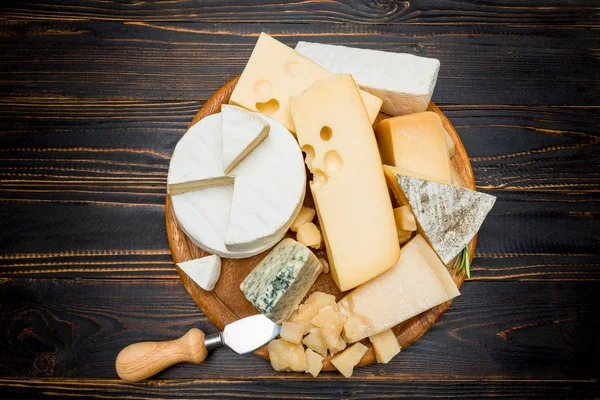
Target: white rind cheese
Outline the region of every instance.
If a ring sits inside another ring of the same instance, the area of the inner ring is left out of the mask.
[[[395,177],[406,200],[410,205],[423,233],[444,264],[448,263],[463,250],[477,233],[496,200],[494,196],[454,186],[443,184],[414,177],[396,174]]]
[[[426,110],[431,99],[437,79],[440,63],[438,59],[415,56],[410,54],[396,53],[299,41],[295,50],[312,60],[330,72],[334,73],[351,74],[362,89],[384,100],[381,111],[393,116],[419,112]]]
[[[241,162],[230,176],[224,176],[222,169],[222,153],[220,147],[220,139],[215,143],[221,131],[221,113],[199,120],[182,138],[176,147],[181,148],[191,147],[198,142],[197,136],[209,136],[214,139],[212,147],[200,146],[195,148],[196,152],[193,157],[187,157],[187,152],[175,152],[170,165],[168,183],[172,183],[172,178],[182,176],[188,171],[202,168],[204,158],[217,158],[223,178],[229,179],[228,184],[205,181],[194,190],[171,196],[173,210],[181,228],[196,245],[204,250],[225,258],[243,258],[255,255],[272,247],[282,239],[299,212],[304,198],[306,181],[303,157],[294,138],[285,128],[275,121],[264,117],[271,127],[270,135]]]
[[[221,260],[219,256],[215,255],[211,255],[202,258],[190,260],[176,265],[197,284],[203,289],[207,291],[212,291],[216,285],[221,273]]]
[[[248,154],[266,138],[269,132],[269,125],[262,119],[239,107],[226,104],[223,104],[221,109],[222,119],[222,145],[223,167],[225,174],[229,174]]]
[[[306,247],[292,239],[286,238],[277,245],[250,273],[241,284],[240,288],[249,302],[253,304],[259,311],[270,319],[277,323],[284,321],[295,311],[314,283],[322,270],[321,264],[316,256]]]

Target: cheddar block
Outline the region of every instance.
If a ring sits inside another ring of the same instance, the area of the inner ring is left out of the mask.
[[[290,99],[291,110],[297,129],[297,137],[301,146],[307,155],[305,162],[313,174],[313,179],[310,184],[327,250],[332,277],[341,291],[349,290],[375,277],[393,266],[399,257],[399,247],[391,202],[382,171],[380,156],[370,123],[354,81],[350,75],[335,75],[318,82],[301,95]]]
[[[410,208],[411,207],[407,205],[403,205],[405,206],[398,207],[394,209],[394,214],[396,225],[399,230],[410,231],[414,231],[417,229],[416,222],[415,218]]]
[[[312,328],[307,336],[302,339],[302,343],[310,349],[314,351],[324,357],[327,356],[327,350],[328,352],[327,344],[319,328]]]
[[[305,224],[300,227],[297,233],[297,241],[307,246],[309,246],[318,249],[321,247],[321,234],[317,226],[310,222]]]
[[[277,339],[270,342],[267,347],[271,364],[275,371],[286,371],[305,372],[308,366],[305,352],[302,345],[290,343],[282,339]]]
[[[229,103],[265,114],[279,122],[292,132],[296,131],[289,109],[289,98],[300,94],[317,81],[331,76],[331,73],[314,62],[298,53],[293,49],[264,33],[261,33],[248,62],[232,94]],[[368,92],[361,92],[361,101],[367,110],[371,123],[375,120],[382,104],[382,100]]]
[[[281,338],[291,343],[296,344],[300,344],[304,334],[304,326],[305,325],[286,321],[282,323],[280,333]]]
[[[451,169],[451,164],[446,141],[446,134],[439,116],[433,112],[423,112],[386,119],[376,124],[375,131],[383,163],[387,165],[394,166],[410,175],[447,184],[452,184]]]
[[[318,376],[323,367],[322,362],[324,357],[318,354],[309,348],[305,351],[307,362],[307,368],[305,372],[310,374],[314,377]]]
[[[302,207],[298,215],[292,224],[290,228],[292,231],[297,232],[300,227],[305,224],[313,220],[316,213],[314,209],[310,207],[302,206]]]
[[[377,362],[380,363],[386,364],[396,355],[401,351],[401,347],[399,344],[396,336],[391,329],[390,329],[376,335],[370,336],[369,339],[373,345],[376,357]]]
[[[367,347],[360,343],[355,343],[354,345],[346,350],[342,353],[337,355],[331,359],[331,363],[347,378],[351,377],[353,372],[354,367],[359,363],[362,358],[366,353],[368,349]]]
[[[394,267],[346,295],[338,304],[340,311],[346,318],[346,322],[344,326],[344,336],[351,343],[382,332],[408,319],[455,297],[460,294],[452,278],[433,250],[421,235],[416,235],[412,240],[402,247],[399,260]]]

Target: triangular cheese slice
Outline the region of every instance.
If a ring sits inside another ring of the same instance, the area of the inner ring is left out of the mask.
[[[253,115],[249,112],[239,107],[225,104],[222,104],[222,144],[223,168],[226,175],[232,170],[257,146],[268,136],[270,127],[264,120]]]
[[[384,170],[389,183],[395,195],[402,204],[409,204],[418,222],[420,229],[445,265],[461,252],[477,233],[487,215],[495,203],[496,197],[483,193],[400,174],[395,173],[394,169],[385,166]]]
[[[219,256],[215,255],[205,257],[191,260],[177,264],[177,266],[193,280],[197,284],[203,289],[209,291],[213,290],[219,278],[221,270],[221,260]]]

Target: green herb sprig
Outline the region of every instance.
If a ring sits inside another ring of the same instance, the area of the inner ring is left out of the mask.
[[[453,269],[457,269],[455,275],[458,276],[462,271],[464,269],[468,278],[471,278],[470,267],[471,269],[471,264],[469,254],[469,246],[468,246],[457,256],[453,265]]]

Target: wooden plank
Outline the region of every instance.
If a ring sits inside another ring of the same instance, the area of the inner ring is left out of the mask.
[[[506,380],[482,380],[478,381],[448,380],[409,380],[395,381],[383,379],[363,380],[300,379],[283,381],[278,379],[244,380],[229,380],[171,379],[163,381],[152,380],[136,384],[132,384],[110,379],[33,379],[5,378],[0,380],[0,391],[8,398],[34,398],[39,399],[66,398],[104,398],[125,397],[132,399],[211,399],[220,398],[253,399],[261,398],[270,399],[328,399],[333,398],[366,399],[441,398],[445,399],[490,398],[528,399],[532,396],[547,398],[578,398],[599,396],[597,380],[582,381]]]
[[[260,31],[269,32],[289,45],[294,45],[299,40],[317,41],[416,54],[440,59],[442,65],[434,99],[436,103],[442,104],[595,105],[600,104],[600,70],[597,65],[600,31],[592,29],[566,29],[459,25],[412,26],[378,25],[237,24],[136,22],[3,22],[0,40],[0,93],[9,93],[12,98],[40,98],[48,100],[69,98],[90,99],[206,100],[217,88],[242,71]]]
[[[600,369],[597,359],[597,334],[600,324],[597,317],[598,283],[582,282],[494,282],[465,283],[461,295],[432,329],[388,365],[375,365],[358,369],[354,379],[441,380],[597,380]],[[60,279],[1,279],[0,284],[0,325],[5,327],[0,333],[1,374],[7,377],[50,377],[115,378],[114,361],[117,354],[126,345],[143,340],[164,340],[178,337],[194,326],[213,333],[214,327],[206,321],[178,281],[101,279],[68,280]],[[203,379],[219,379],[226,365],[228,379],[303,379],[301,375],[274,372],[266,361],[252,355],[239,356],[229,350],[214,352],[202,366],[184,364],[161,373],[156,379],[188,378]],[[336,373],[326,373],[325,379],[344,379]]]
[[[264,23],[290,22],[295,23],[358,23],[381,24],[458,24],[559,25],[597,27],[600,11],[596,4],[580,0],[572,0],[567,3],[553,0],[486,2],[439,0],[368,2],[353,0],[334,2],[321,0],[306,2],[265,0],[236,4],[226,0],[203,2],[188,0],[177,0],[166,3],[146,2],[129,3],[126,8],[117,3],[88,0],[60,0],[49,3],[38,0],[10,0],[4,5],[1,16],[6,19],[47,20],[62,20],[174,21]]]

